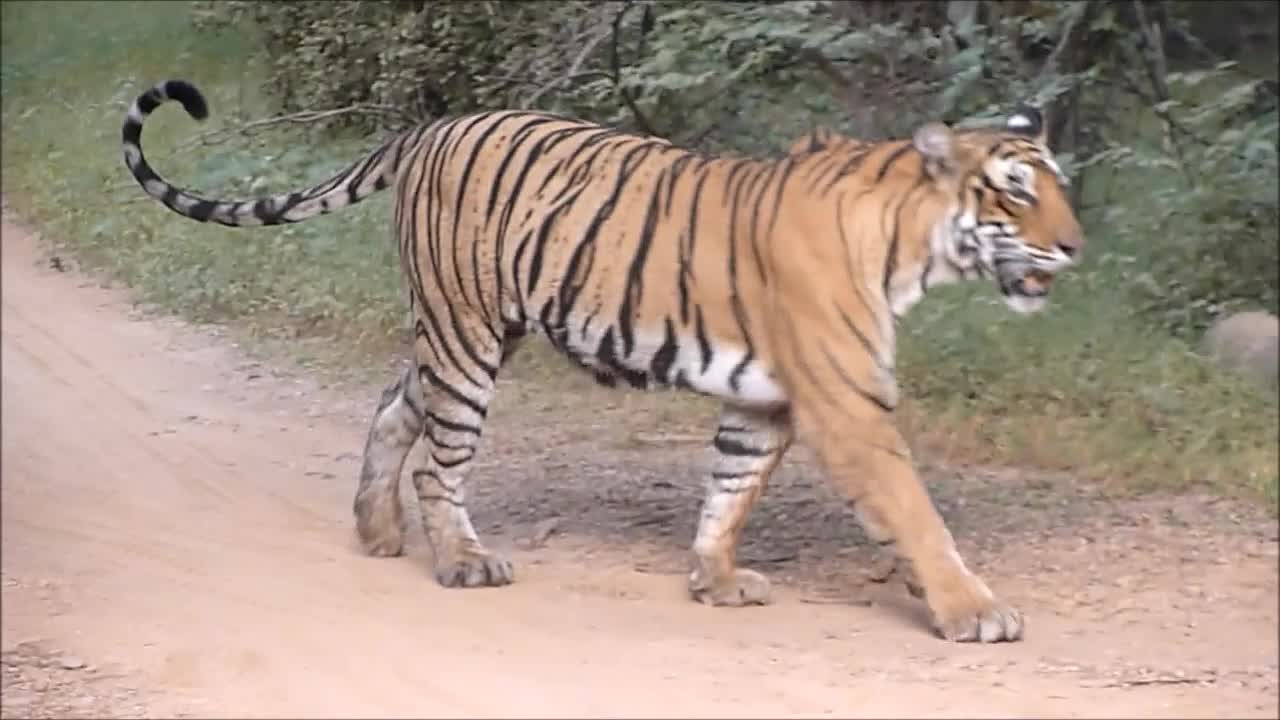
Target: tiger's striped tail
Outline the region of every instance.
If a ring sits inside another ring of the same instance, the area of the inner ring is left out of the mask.
[[[200,197],[161,178],[146,161],[141,144],[141,133],[145,118],[166,101],[177,100],[195,120],[204,120],[208,115],[208,106],[201,92],[194,85],[182,80],[170,80],[158,84],[139,96],[130,107],[122,127],[122,141],[125,163],[145,192],[182,216],[201,222],[211,222],[233,227],[287,224],[298,222],[352,205],[389,186],[394,179],[407,134],[393,136],[379,147],[330,179],[306,189],[252,200],[213,200]]]

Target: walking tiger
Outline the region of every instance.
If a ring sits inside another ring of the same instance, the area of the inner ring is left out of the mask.
[[[252,201],[203,199],[160,178],[142,155],[143,120],[166,100],[176,100],[197,120],[208,115],[203,95],[188,82],[171,79],[144,92],[130,108],[122,129],[125,163],[146,192],[176,213],[200,222],[247,227],[297,222],[341,209],[385,188],[393,188],[395,231],[415,329],[413,366],[384,391],[373,416],[354,502],[356,531],[369,555],[401,554],[404,518],[397,487],[411,449],[419,443],[410,470],[440,583],[454,588],[511,583],[512,564],[483,547],[464,503],[464,487],[502,363],[526,336],[538,334],[605,383],[684,388],[724,400],[712,445],[716,458],[693,544],[692,597],[713,606],[767,603],[770,581],[734,562],[740,531],[778,463],[797,437],[814,448],[830,480],[848,496],[869,536],[893,550],[915,573],[940,636],[953,641],[1014,641],[1023,636],[1024,618],[967,568],[916,472],[892,416],[900,396],[894,373],[895,321],[937,284],[987,277],[1015,312],[1040,309],[1056,275],[1076,262],[1086,240],[1065,193],[1066,179],[1046,145],[1042,119],[1035,109],[1018,109],[997,129],[959,131],[931,122],[900,141],[860,142],[825,133],[802,139],[787,157],[769,160],[707,155],[658,139],[542,112],[505,110],[473,113],[426,123],[397,134],[332,178],[309,188]]]

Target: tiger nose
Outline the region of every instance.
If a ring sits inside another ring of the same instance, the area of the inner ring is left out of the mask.
[[[1077,232],[1065,235],[1059,238],[1056,243],[1057,248],[1062,254],[1071,259],[1074,260],[1087,243],[1083,232]]]

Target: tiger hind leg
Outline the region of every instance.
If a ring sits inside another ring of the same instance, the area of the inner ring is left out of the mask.
[[[770,601],[770,582],[764,575],[752,570],[736,567],[736,553],[741,532],[755,503],[767,484],[770,476],[791,444],[794,437],[789,410],[753,410],[726,405],[721,414],[714,442],[715,460],[693,547],[695,567],[689,578],[689,589],[693,598],[704,604],[722,606],[763,605]]]
[[[425,400],[418,371],[411,367],[384,390],[374,415],[367,438],[358,486],[353,505],[357,534],[366,553],[375,556],[396,556],[403,552],[403,511],[399,496],[399,479],[405,459],[424,428]]]
[[[477,536],[465,504],[465,481],[478,445],[493,392],[498,367],[514,348],[515,338],[500,338],[483,331],[465,332],[427,342],[421,334],[416,348],[423,377],[426,413],[421,440],[413,450],[409,465],[424,527],[434,555],[434,577],[444,587],[502,586],[515,581],[512,563],[485,548]],[[471,360],[466,364],[441,361],[448,358]],[[452,353],[438,353],[447,345],[452,345]]]

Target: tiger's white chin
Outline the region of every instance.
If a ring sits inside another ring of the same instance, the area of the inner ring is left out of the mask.
[[[1033,314],[1041,311],[1045,307],[1047,299],[1045,296],[1033,296],[1011,293],[1004,296],[1005,304],[1014,311],[1020,314]]]

